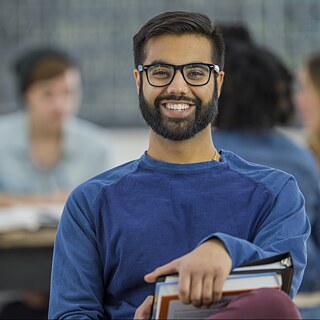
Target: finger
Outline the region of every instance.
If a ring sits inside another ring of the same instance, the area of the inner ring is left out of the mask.
[[[153,296],[148,296],[144,301],[136,310],[134,317],[135,320],[147,320],[151,319],[152,312]]]
[[[157,268],[152,272],[146,275],[145,275],[144,279],[146,282],[151,283],[155,282],[158,277],[162,275],[166,275],[178,272],[177,265],[178,267],[178,259],[177,259]]]
[[[216,276],[213,283],[213,291],[212,289],[213,295],[213,303],[216,303],[220,301],[222,297],[222,293],[223,285],[225,281],[225,278],[221,276]]]
[[[196,307],[200,307],[202,304],[202,296],[203,280],[203,276],[200,274],[195,274],[197,275],[192,275],[191,279],[190,292],[190,298],[192,305],[194,305]]]
[[[214,281],[212,276],[205,276],[203,281],[202,294],[202,304],[207,307],[211,305],[213,301],[213,283]]]
[[[190,296],[190,292],[191,278],[189,273],[185,272],[179,274],[179,298],[181,302],[185,304],[189,304],[191,303]]]

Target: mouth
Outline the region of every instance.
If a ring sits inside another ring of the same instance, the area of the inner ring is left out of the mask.
[[[179,110],[181,111],[186,110],[190,108],[190,104],[180,103],[166,103],[165,106],[167,109],[172,110]]]
[[[184,102],[178,101],[180,102],[167,102],[161,103],[161,106],[164,113],[169,117],[183,117],[187,116],[193,112],[194,106],[194,105],[190,103]]]

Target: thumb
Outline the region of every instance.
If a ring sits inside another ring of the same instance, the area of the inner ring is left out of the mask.
[[[141,305],[137,308],[134,316],[134,320],[147,320],[151,319],[152,311],[153,296],[148,296]]]
[[[178,271],[178,269],[179,259],[177,259],[157,268],[153,271],[150,273],[145,275],[144,280],[149,283],[157,282],[156,281],[156,280],[159,276],[166,275],[179,272]]]

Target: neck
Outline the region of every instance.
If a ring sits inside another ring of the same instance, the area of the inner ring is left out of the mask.
[[[33,161],[39,165],[43,167],[51,167],[55,165],[59,160],[61,156],[62,150],[62,133],[58,131],[48,130],[40,125],[34,125],[31,120],[29,123],[29,137],[30,141],[29,148],[30,156]]]
[[[38,120],[31,117],[29,117],[28,126],[29,136],[31,141],[39,141],[43,140],[50,141],[59,141],[61,137],[61,130],[55,130],[42,123]]]
[[[190,139],[187,140],[177,141],[168,140],[157,134],[152,130],[150,131],[149,142],[149,146],[147,154],[154,159],[166,162],[183,164],[210,161],[213,160],[219,161],[219,156],[213,144],[212,140],[211,131],[211,127],[209,126]]]

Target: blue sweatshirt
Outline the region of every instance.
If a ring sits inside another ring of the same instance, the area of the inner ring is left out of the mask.
[[[154,284],[146,284],[142,278],[157,267],[188,253],[209,238],[216,237],[223,241],[231,257],[233,268],[251,260],[270,256],[279,253],[290,251],[293,257],[295,272],[290,297],[294,296],[301,282],[306,262],[306,241],[310,231],[309,223],[304,208],[304,200],[293,177],[281,171],[247,162],[230,152],[222,151],[220,162],[213,161],[190,164],[173,164],[154,160],[145,154],[139,159],[120,166],[95,177],[76,188],[67,201],[58,229],[54,252],[49,313],[49,319],[63,318],[68,319],[132,319],[136,309],[146,297],[154,292]]]
[[[320,291],[320,243],[318,239],[320,235],[320,200],[319,173],[316,161],[309,150],[299,145],[287,137],[279,130],[275,129],[265,130],[257,132],[253,130],[223,130],[219,129],[214,131],[213,138],[215,146],[232,151],[246,160],[282,170],[294,176],[305,199],[305,209],[311,224],[312,232],[307,242],[307,253],[308,259],[302,283],[299,290],[301,292],[305,292]]]

